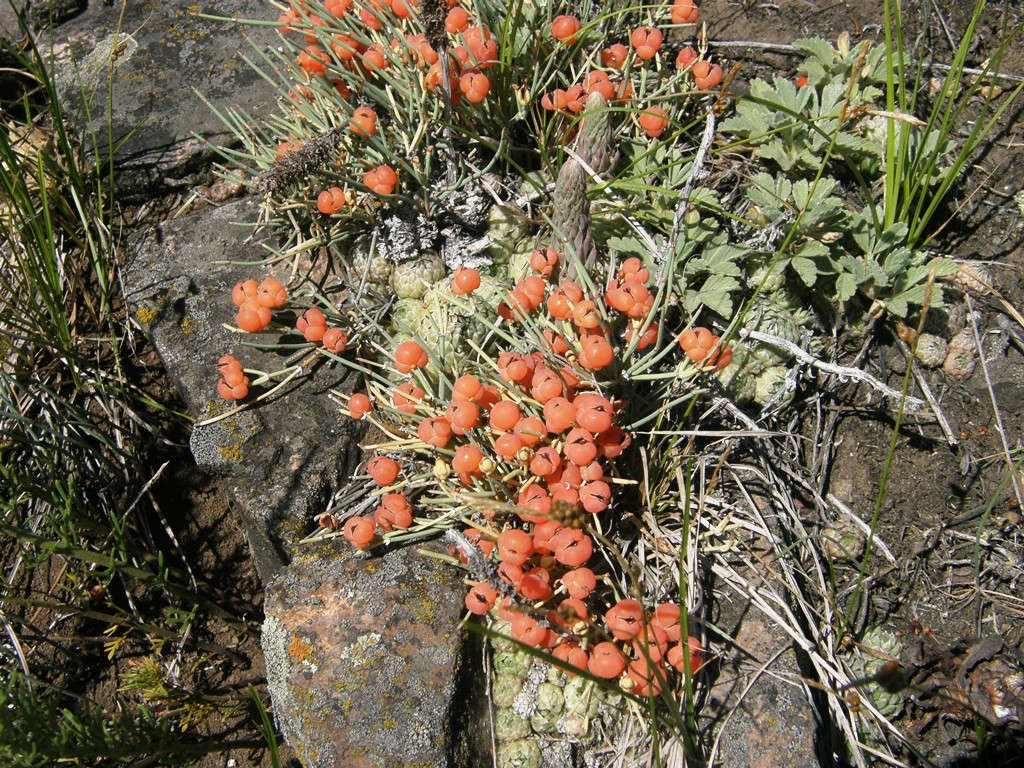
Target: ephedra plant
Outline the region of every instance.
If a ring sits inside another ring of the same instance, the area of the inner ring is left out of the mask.
[[[722,65],[708,56],[693,3],[580,5],[574,15],[545,3],[315,0],[282,7],[279,46],[255,51],[250,63],[280,90],[275,113],[263,120],[238,110],[221,114],[242,145],[225,151],[226,173],[262,197],[261,223],[280,237],[266,266],[290,266],[293,278],[243,282],[234,291],[239,332],[285,331],[313,354],[353,367],[364,375],[364,391],[341,396],[347,416],[372,422],[387,438],[373,447],[362,479],[371,499],[341,514],[320,515],[323,532],[369,551],[447,535],[452,561],[467,569],[467,611],[483,617],[496,638],[493,687],[500,765],[539,765],[538,735],[553,734],[594,747],[595,723],[633,735],[619,760],[656,760],[663,741],[698,759],[693,692],[704,661],[704,635],[691,610],[701,601],[691,514],[709,504],[708,455],[724,466],[729,449],[692,431],[708,415],[752,429],[794,397],[798,376],[821,348],[811,331],[844,312],[849,324],[868,328],[881,313],[909,320],[927,300],[937,307],[954,264],[924,255],[890,229],[870,232],[870,209],[854,210],[829,170],[843,162],[865,180],[883,172],[881,139],[867,121],[879,91],[879,53],[801,40],[807,59],[802,82],[757,83],[723,128],[755,165],[722,191],[699,184],[716,157],[717,113],[729,108]],[[219,361],[221,395],[233,401],[267,396],[270,380],[297,371],[251,372],[231,355]],[[837,686],[847,681],[834,659],[815,657],[819,673]],[[827,704],[849,733],[854,717],[834,695]],[[826,626],[812,644],[827,650],[838,644]],[[511,706],[529,687],[533,709]],[[537,679],[538,656],[553,667]]]

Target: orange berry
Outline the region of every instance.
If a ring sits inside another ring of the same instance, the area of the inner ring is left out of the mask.
[[[346,202],[346,196],[344,191],[337,186],[333,186],[320,192],[317,198],[317,209],[322,213],[326,215],[331,215],[341,210],[344,206]]]
[[[373,540],[375,535],[376,525],[374,521],[369,518],[362,516],[354,516],[345,521],[343,528],[343,535],[356,549],[366,549]]]
[[[567,108],[568,104],[568,98],[564,89],[555,89],[555,90],[542,96],[541,103],[542,108],[549,111],[562,110]]]
[[[517,382],[525,382],[532,376],[534,369],[534,361],[530,358],[526,358],[512,351],[506,351],[499,356],[498,363],[499,372],[503,380],[510,383]]]
[[[577,405],[566,398],[561,396],[557,396],[544,403],[543,412],[548,432],[552,434],[558,434],[567,430],[576,422],[577,412]]]
[[[552,656],[581,671],[587,670],[590,656],[577,643],[570,641],[563,641],[553,649]],[[564,670],[569,676],[573,675],[572,671]]]
[[[387,196],[393,193],[397,180],[397,175],[393,168],[388,165],[381,165],[364,173],[362,178],[363,184],[376,194],[383,196]]]
[[[322,340],[323,345],[326,350],[333,353],[338,354],[345,351],[348,343],[348,337],[346,333],[340,329],[331,327],[327,329],[324,333]]]
[[[494,443],[494,450],[497,455],[503,458],[510,459],[517,456],[519,452],[523,447],[523,442],[520,436],[512,432],[505,432],[496,439]]]
[[[248,280],[235,285],[232,291],[232,298],[233,302],[237,307],[241,307],[248,299],[257,299],[258,295],[259,287],[255,280]]]
[[[479,465],[483,458],[483,454],[480,448],[472,444],[465,444],[458,447],[452,461],[452,467],[456,472],[468,475],[479,474]]]
[[[310,45],[298,54],[298,63],[301,68],[310,74],[315,75],[321,75],[326,73],[330,58],[324,49],[317,45]]]
[[[622,652],[615,644],[606,641],[599,643],[593,647],[587,667],[588,671],[595,676],[605,679],[614,679],[619,677],[626,668],[626,659]]]
[[[597,581],[594,573],[591,569],[584,567],[578,567],[569,571],[563,575],[561,580],[567,591],[570,596],[576,599],[585,600],[596,590]]]
[[[288,297],[287,292],[281,282],[275,278],[267,278],[261,282],[258,288],[257,300],[260,305],[272,309],[279,308],[285,305]]]
[[[476,400],[479,395],[482,391],[483,387],[479,379],[475,376],[467,374],[459,377],[454,383],[452,399],[456,402],[471,400]]]
[[[537,648],[546,647],[556,641],[559,636],[549,628],[543,625],[534,617],[524,613],[515,613],[511,621],[511,637],[515,640]]]
[[[575,282],[565,281],[550,294],[547,303],[548,312],[556,319],[568,319],[572,317],[573,307],[576,303],[582,301],[583,297],[582,288]]]
[[[452,431],[456,434],[465,434],[465,431],[474,428],[479,424],[480,414],[480,410],[476,403],[469,401],[453,402],[446,411],[445,418],[452,424]]]
[[[675,64],[677,70],[685,70],[698,60],[698,53],[690,46],[686,46],[680,50],[676,57]]]
[[[502,562],[518,566],[522,566],[532,554],[534,550],[533,541],[530,535],[521,529],[510,528],[503,531],[497,538],[498,557]]]
[[[446,31],[450,34],[464,33],[469,26],[469,15],[467,11],[460,6],[456,5],[450,9],[446,17],[445,24]]]
[[[353,419],[359,420],[365,415],[372,410],[372,404],[368,396],[362,393],[355,393],[349,398],[348,409]]]
[[[352,0],[327,0],[324,4],[325,10],[337,18],[341,18],[345,16],[347,11],[351,4]]]
[[[400,471],[400,466],[397,461],[392,458],[381,455],[376,455],[368,461],[367,468],[368,473],[375,482],[380,486],[387,486],[392,484],[396,479]]]
[[[622,69],[626,61],[628,54],[628,49],[625,45],[618,43],[610,46],[602,50],[600,55],[601,61],[603,66],[614,69]]]
[[[530,265],[533,270],[544,276],[550,276],[559,263],[559,257],[558,252],[551,248],[546,248],[533,252],[530,257]]]
[[[668,124],[669,120],[668,114],[665,110],[658,107],[648,107],[641,114],[639,118],[639,122],[646,135],[650,138],[658,138],[664,131]]]
[[[633,683],[632,693],[642,696],[649,696],[653,697],[659,695],[664,677],[664,672],[660,670],[656,662],[650,661],[646,658],[641,657],[630,662],[626,672]]]
[[[699,17],[699,10],[693,0],[674,0],[671,11],[671,19],[673,24],[695,24]]]
[[[610,401],[606,398],[595,393],[581,393],[575,397],[573,403],[576,409],[576,423],[584,429],[593,434],[599,434],[608,430],[612,425],[614,410]]]
[[[474,104],[482,102],[490,91],[491,85],[490,79],[484,74],[477,71],[471,70],[461,75],[459,81],[459,87],[468,102]]]
[[[657,28],[649,27],[638,27],[632,31],[630,38],[631,44],[636,52],[637,57],[645,61],[651,59],[656,55],[662,44],[663,39],[663,35]]]
[[[529,467],[531,473],[539,477],[547,477],[558,471],[561,467],[561,458],[556,450],[553,447],[547,446],[540,449],[535,453],[530,462]]]
[[[224,399],[230,401],[235,401],[243,399],[248,396],[250,383],[248,377],[244,377],[241,382],[234,384],[229,384],[223,377],[218,383],[217,389],[219,395]]]
[[[492,430],[503,432],[511,431],[522,417],[521,409],[516,403],[510,400],[500,400],[491,408],[489,416],[489,424]]]
[[[415,412],[415,406],[424,400],[425,392],[411,381],[398,386],[392,395],[392,402],[395,408],[406,413],[411,414]]]
[[[545,424],[539,418],[530,416],[522,419],[514,426],[514,432],[519,435],[526,447],[531,447],[547,435]]]
[[[390,531],[395,528],[406,529],[412,525],[412,506],[407,497],[401,493],[392,492],[384,495],[379,506],[375,512],[374,519],[377,525],[385,531]]]
[[[443,417],[426,418],[420,422],[417,431],[418,436],[424,443],[439,448],[443,448],[447,446],[450,440],[452,433],[452,428],[450,423]]]
[[[271,322],[271,313],[269,308],[261,306],[255,299],[247,299],[245,303],[240,307],[235,319],[236,325],[242,330],[249,333],[254,333],[264,330]]]
[[[580,338],[580,347],[579,364],[589,370],[599,370],[611,364],[614,358],[614,350],[606,339],[598,335],[588,335]]]
[[[578,467],[587,465],[598,456],[598,448],[592,436],[587,430],[577,427],[570,430],[566,436],[563,452],[566,458]]]
[[[693,75],[695,85],[698,90],[707,90],[716,86],[720,83],[723,77],[723,72],[720,66],[703,60],[699,60],[693,64],[691,71]]]
[[[703,663],[703,648],[698,638],[690,635],[687,640],[687,649],[689,653],[689,667],[691,676],[696,674],[700,669]],[[666,654],[666,661],[678,671],[682,674],[686,667],[683,645],[680,643],[671,647]]]
[[[579,328],[590,330],[597,328],[600,324],[600,315],[594,302],[588,299],[585,299],[574,304],[572,311],[572,315],[573,323]]]
[[[352,117],[349,123],[349,128],[355,135],[366,137],[373,136],[377,130],[377,116],[374,110],[367,106],[363,106],[355,109]]]
[[[609,631],[617,640],[630,641],[640,632],[644,616],[643,608],[638,601],[630,599],[623,599],[609,609],[604,615],[605,623]]]
[[[418,342],[414,340],[408,340],[399,344],[394,353],[395,366],[398,371],[405,374],[410,373],[413,369],[425,367],[429,362],[429,357]]]
[[[364,50],[363,45],[353,38],[344,34],[335,34],[334,40],[331,44],[331,48],[337,58],[341,61],[348,61]]]
[[[306,310],[296,321],[296,328],[301,333],[307,341],[316,343],[322,341],[327,329],[326,319],[323,313],[320,309],[314,307]]]
[[[592,514],[596,514],[604,510],[609,506],[611,499],[611,490],[609,485],[601,479],[596,481],[587,483],[580,489],[579,494],[580,502],[586,511]]]
[[[551,34],[557,40],[567,45],[573,44],[577,42],[577,35],[581,28],[581,23],[576,17],[568,15],[559,15],[554,18],[551,24]]]
[[[654,611],[651,618],[651,624],[664,629],[668,642],[678,642],[681,634],[680,624],[681,610],[679,604],[667,602],[658,605]]]
[[[390,4],[391,10],[397,18],[404,20],[411,18],[418,3],[416,0],[393,0]]]
[[[582,84],[582,89],[584,94],[588,95],[594,92],[600,93],[606,100],[610,100],[614,97],[615,87],[611,81],[607,73],[601,70],[592,70],[585,75]]]
[[[554,397],[565,395],[565,387],[563,381],[558,375],[546,367],[539,366],[535,369],[530,392],[534,399],[543,404]]]
[[[475,64],[479,70],[494,66],[498,60],[498,45],[493,39],[491,33],[485,26],[470,26],[463,34],[463,38]]]
[[[573,568],[583,565],[589,559],[593,552],[593,544],[591,538],[581,530],[574,528],[564,528],[552,538],[550,543],[556,561],[566,566]]]
[[[463,295],[471,293],[477,289],[481,283],[481,279],[479,273],[476,269],[467,267],[459,267],[456,271],[453,277],[451,291],[457,295]]]
[[[794,81],[797,88],[803,88],[809,84],[809,79],[806,75],[800,74],[802,75],[797,75]]]
[[[548,600],[553,594],[553,590],[550,584],[551,575],[547,568],[537,566],[525,572],[517,584],[517,591],[524,599],[535,601]]]
[[[468,611],[475,615],[483,615],[489,612],[494,606],[497,600],[498,592],[489,582],[479,582],[471,587],[465,599],[465,604]]]
[[[517,505],[534,514],[527,514],[519,513],[521,518],[529,522],[538,523],[546,520],[550,512],[552,501],[550,494],[542,487],[536,484],[532,484],[521,490],[517,498]]]

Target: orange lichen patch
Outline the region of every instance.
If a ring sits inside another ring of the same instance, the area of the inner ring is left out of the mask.
[[[313,664],[313,651],[312,644],[297,635],[292,635],[289,642],[288,649],[289,656],[296,662],[302,664]]]

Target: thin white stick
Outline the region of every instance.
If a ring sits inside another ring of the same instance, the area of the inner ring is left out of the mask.
[[[749,338],[779,347],[794,356],[801,362],[842,379],[850,379],[867,384],[885,396],[894,399],[903,399],[903,393],[890,387],[863,370],[834,364],[820,360],[788,340],[758,331],[744,329],[739,332],[741,339]],[[905,402],[907,409],[912,412],[916,412],[925,406],[927,402],[907,395]]]

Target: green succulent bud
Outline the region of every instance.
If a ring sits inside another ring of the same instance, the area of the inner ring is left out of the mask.
[[[510,639],[511,629],[510,622],[493,617],[496,617],[497,607],[489,614],[490,624],[490,629],[497,634],[489,639],[494,654],[495,660],[499,654],[509,654],[514,652],[517,648],[516,643]]]
[[[866,537],[861,530],[848,521],[841,520],[824,528],[822,532],[823,547],[827,555],[833,560],[847,562],[859,559],[863,555],[866,545]]]
[[[539,734],[553,733],[557,731],[561,714],[543,710],[536,710],[530,717],[529,722],[533,732]]]
[[[918,338],[915,350],[915,356],[925,367],[936,368],[943,365],[949,350],[949,345],[943,337],[928,333],[922,333]]]
[[[542,758],[539,746],[533,739],[524,738],[500,745],[496,751],[495,757],[498,768],[541,768]]]
[[[964,381],[972,376],[976,367],[976,360],[973,354],[966,353],[957,351],[951,348],[943,363],[942,370],[947,376],[956,381]]]
[[[489,253],[493,264],[497,266],[506,266],[518,249],[521,242],[529,237],[531,222],[520,209],[507,205],[495,204],[489,209],[487,235],[491,242]]]
[[[786,281],[784,268],[777,264],[772,268],[771,259],[759,259],[753,266],[747,277],[748,285],[752,288],[760,287],[763,295],[769,295],[784,287]]]
[[[562,688],[549,682],[545,682],[538,685],[535,695],[536,697],[536,706],[537,710],[546,711],[559,714],[563,711],[564,703],[564,697]]]
[[[511,707],[516,697],[522,689],[524,683],[523,678],[515,674],[503,673],[495,675],[492,687],[491,697],[496,707]]]
[[[528,737],[531,733],[530,719],[524,718],[509,708],[499,708],[495,711],[494,722],[495,738],[501,743],[511,742]]]
[[[350,262],[348,268],[348,284],[356,289],[362,284],[388,285],[394,266],[390,260],[375,251],[371,252],[368,243],[362,242],[355,246],[349,254]]]
[[[851,672],[857,677],[875,676],[890,659],[899,659],[903,649],[902,643],[894,633],[880,626],[870,629],[861,640],[861,647],[850,661]],[[888,689],[879,681],[872,681],[863,686],[862,690],[869,696],[873,704],[883,716],[890,719],[899,715],[903,711],[904,699],[900,691]]]
[[[788,369],[783,365],[775,365],[767,368],[755,378],[754,386],[755,388],[753,401],[763,407],[773,400],[779,391],[785,386]]]
[[[510,652],[494,653],[493,658],[493,666],[496,674],[509,674],[514,675],[522,680],[525,679],[533,664],[533,657],[521,650],[517,650]]]
[[[402,262],[394,266],[390,279],[391,288],[399,299],[410,298],[417,299],[422,298],[429,288],[444,278],[446,273],[446,268],[443,260],[434,251],[424,251],[418,258]]]
[[[563,690],[564,706],[567,715],[578,715],[589,718],[596,716],[599,710],[601,702],[600,690],[594,682],[581,677],[571,677]]]
[[[575,714],[571,714],[560,719],[557,725],[558,732],[570,741],[575,742],[586,741],[590,736],[590,728],[591,718],[583,715]]]

